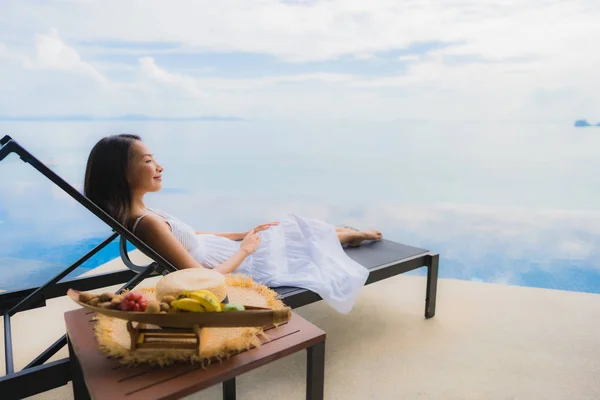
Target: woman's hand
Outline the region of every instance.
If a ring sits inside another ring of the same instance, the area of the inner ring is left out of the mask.
[[[272,226],[276,226],[279,225],[279,222],[272,222],[268,223],[259,225],[252,230],[252,231],[257,232],[259,232],[267,229]]]
[[[261,240],[259,236],[254,229],[246,234],[240,245],[240,250],[244,252],[249,255],[255,252]]]
[[[268,223],[259,225],[255,228],[246,233],[244,237],[240,246],[240,250],[244,251],[249,255],[253,253],[257,248],[261,241],[260,237],[257,232],[263,231],[273,226],[279,225],[279,222],[272,222]]]

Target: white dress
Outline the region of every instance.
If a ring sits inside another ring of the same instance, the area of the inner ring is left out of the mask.
[[[262,239],[255,252],[247,257],[234,272],[250,275],[253,279],[270,287],[292,286],[306,289],[317,293],[331,306],[340,313],[347,314],[352,308],[361,289],[364,285],[369,273],[367,269],[347,256],[342,247],[333,226],[318,220],[306,218],[290,213],[278,219],[279,224],[258,233]],[[210,234],[197,234],[193,228],[170,214],[157,210],[149,210],[163,218],[168,222],[175,237],[198,262],[208,268],[213,268],[226,261],[239,249],[241,242]],[[131,231],[135,231],[138,221],[147,214],[137,219]]]

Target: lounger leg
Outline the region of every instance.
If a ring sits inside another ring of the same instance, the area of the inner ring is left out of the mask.
[[[237,379],[233,378],[231,379],[223,382],[223,400],[235,400],[236,398],[236,380]]]
[[[324,341],[307,348],[307,361],[306,400],[322,400],[324,397],[324,380],[325,358],[325,343]]]
[[[425,317],[430,318],[435,315],[438,272],[439,254],[435,254],[430,256],[428,262],[427,283],[426,294]]]
[[[73,394],[75,400],[90,400],[91,398],[83,378],[83,373],[77,356],[72,346],[70,341],[68,341],[68,347],[72,380]]]

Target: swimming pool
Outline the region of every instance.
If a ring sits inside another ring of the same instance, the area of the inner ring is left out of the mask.
[[[80,189],[88,151],[99,137],[123,131],[141,134],[165,167],[163,192],[148,197],[148,204],[181,217],[199,230],[243,231],[290,211],[340,224],[379,228],[392,240],[440,252],[440,277],[600,293],[600,212],[595,202],[600,192],[600,178],[595,174],[600,164],[593,151],[600,143],[600,135],[574,136],[572,128],[556,124],[504,125],[405,123],[360,125],[330,125],[253,122],[137,123],[4,123],[2,128],[74,186]],[[110,229],[15,156],[0,163],[0,269],[2,273],[0,289],[11,290],[43,283],[109,235]],[[74,276],[118,256],[116,241],[69,276]]]

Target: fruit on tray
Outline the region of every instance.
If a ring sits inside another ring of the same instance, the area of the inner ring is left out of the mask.
[[[149,301],[147,306],[146,311],[148,313],[160,313],[161,309],[160,302],[159,302],[155,300],[151,300],[153,301]]]
[[[205,312],[206,310],[199,301],[191,298],[182,298],[172,301],[171,306],[174,311],[178,311],[201,312]]]
[[[116,295],[110,292],[103,292],[99,297],[101,303],[103,303],[111,301],[113,297]]]
[[[100,301],[99,297],[94,297],[89,301],[86,303],[90,305],[90,306],[97,307],[99,305]]]
[[[162,301],[154,300],[149,301],[145,295],[139,292],[132,292],[122,295],[106,292],[99,295],[86,292],[79,292],[79,301],[87,304],[91,306],[126,311],[154,313],[193,312],[211,312],[244,311],[245,307],[242,304],[233,302],[225,304],[221,304],[215,294],[208,290],[200,289],[199,290],[185,291],[180,294],[177,298],[173,296],[167,296],[163,297]]]
[[[84,303],[88,303],[93,299],[97,296],[96,295],[86,292],[80,292],[79,297],[79,301],[83,302]]]
[[[217,312],[221,311],[219,299],[211,292],[206,290],[195,290],[193,291],[187,291],[182,293],[179,297],[189,298],[198,301],[206,311],[211,312]]]
[[[146,311],[148,305],[148,301],[146,297],[142,293],[136,292],[130,292],[124,295],[120,304],[120,309],[123,311],[131,311],[142,312]]]
[[[245,309],[246,308],[242,305],[238,303],[229,303],[225,304],[222,304],[222,311],[226,312],[227,311],[244,311]]]
[[[220,304],[217,298],[213,293],[206,290],[196,290],[192,291],[185,291],[180,294],[178,298],[170,302],[170,305],[173,311],[207,312],[220,312],[221,310]]]
[[[122,298],[123,296],[108,292],[103,293],[99,295],[86,292],[80,292],[79,297],[79,301],[80,301],[94,307],[98,307],[108,309],[119,309]]]
[[[113,308],[119,308],[122,301],[123,295],[117,295],[115,294],[110,301]]]
[[[169,295],[168,296],[164,296],[161,300],[161,302],[163,302],[169,304],[173,301],[176,300],[175,296]]]

